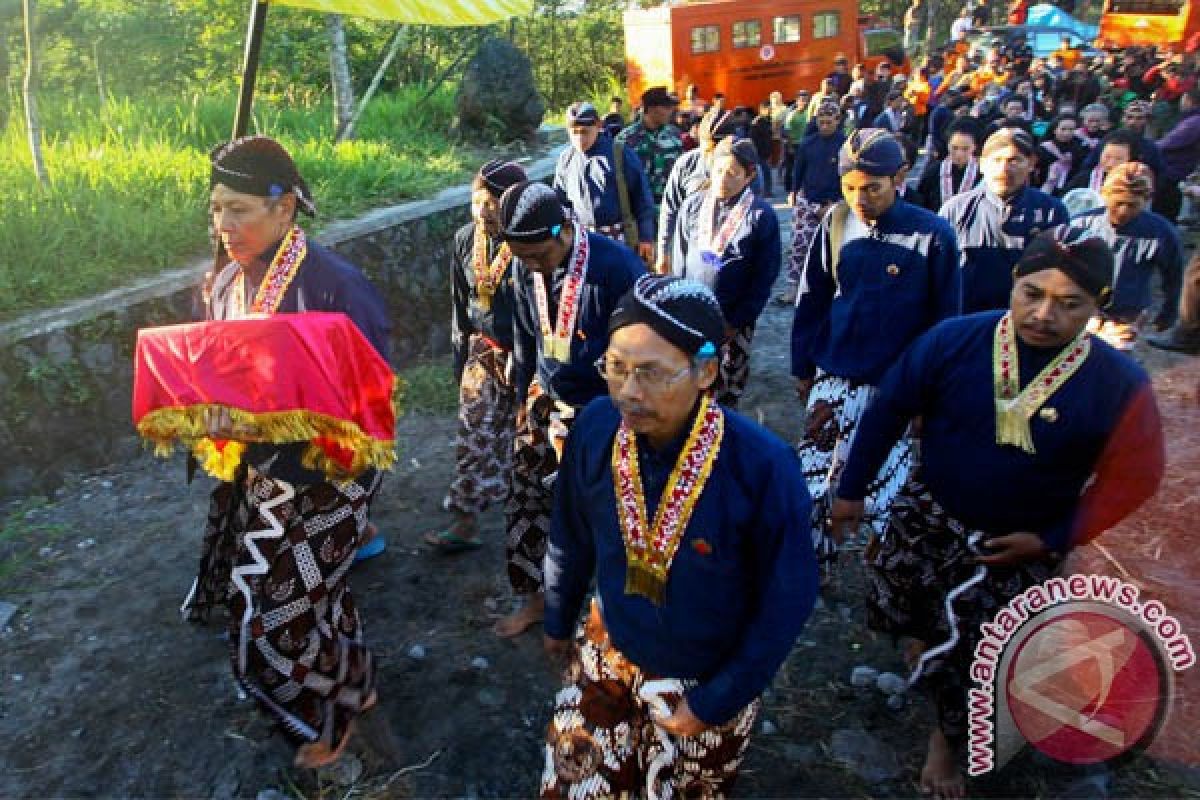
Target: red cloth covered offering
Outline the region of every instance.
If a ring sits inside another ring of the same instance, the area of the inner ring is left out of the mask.
[[[190,449],[209,473],[224,480],[232,480],[247,442],[291,443],[308,442],[304,462],[335,480],[350,479],[369,467],[388,468],[394,463],[395,378],[389,366],[345,314],[309,312],[240,320],[216,321],[141,329],[138,334],[133,392],[133,419],[140,435],[153,442],[159,455],[168,455],[177,443]],[[237,439],[218,439],[210,437],[210,422],[225,411]]]

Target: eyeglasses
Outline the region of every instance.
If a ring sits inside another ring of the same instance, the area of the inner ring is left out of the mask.
[[[635,377],[640,386],[647,391],[654,393],[664,391],[682,380],[692,369],[691,365],[673,372],[654,366],[639,366],[631,368],[619,363],[608,362],[605,356],[601,356],[593,363],[599,373],[612,387],[622,387],[631,375]]]

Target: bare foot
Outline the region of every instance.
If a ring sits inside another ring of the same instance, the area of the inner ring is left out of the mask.
[[[954,751],[939,728],[934,728],[930,736],[928,754],[920,774],[920,788],[922,793],[931,796],[937,800],[960,800],[965,797],[965,780],[957,762]]]
[[[318,769],[329,766],[339,759],[345,750],[350,740],[354,725],[352,720],[346,730],[341,741],[335,749],[331,749],[325,742],[314,742],[303,744],[298,749],[294,761],[294,766],[303,769]]]
[[[535,624],[542,621],[544,617],[544,595],[540,592],[532,596],[520,609],[498,620],[492,629],[499,637],[510,638],[519,635]]]

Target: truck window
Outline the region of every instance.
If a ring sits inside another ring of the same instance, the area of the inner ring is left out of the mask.
[[[720,50],[720,28],[716,25],[706,25],[691,28],[691,54],[699,54],[716,52]]]
[[[758,47],[761,43],[761,22],[757,20],[735,21],[732,27],[732,42],[734,48]]]
[[[839,35],[840,31],[840,12],[821,12],[813,15],[813,38],[818,39],[835,37]]]
[[[1110,13],[1126,14],[1178,15],[1183,5],[1183,0],[1111,0],[1107,5],[1106,11]]]
[[[801,38],[801,15],[790,15],[788,16],[778,16],[773,18],[773,42],[778,44],[799,42]]]

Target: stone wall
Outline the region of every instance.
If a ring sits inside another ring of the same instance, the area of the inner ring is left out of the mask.
[[[138,328],[190,320],[198,284],[209,264],[199,261],[149,280],[53,310],[31,314],[0,326],[0,395],[4,408],[0,418],[0,450],[8,455],[0,463],[0,498],[51,490],[67,475],[129,457],[141,449],[131,422],[132,357]],[[391,361],[398,370],[420,358],[449,352],[450,258],[454,231],[469,219],[469,186],[450,187],[431,199],[376,210],[356,219],[331,225],[317,238],[359,265],[388,300],[394,327]],[[553,155],[529,165],[530,175],[541,179],[553,173]]]

